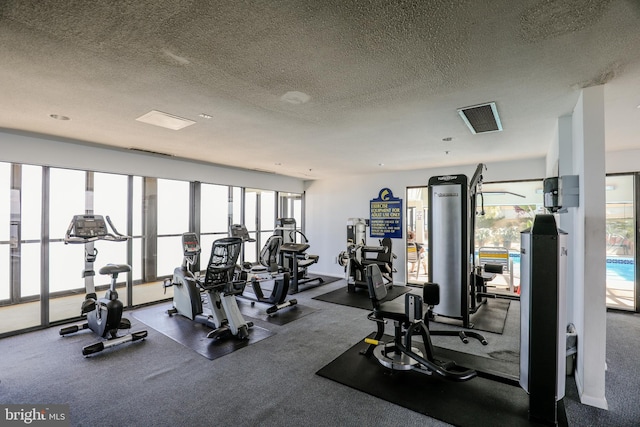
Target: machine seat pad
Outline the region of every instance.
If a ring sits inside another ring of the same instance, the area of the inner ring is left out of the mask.
[[[391,319],[391,320],[403,322],[408,322],[409,320],[407,314],[406,314],[404,305],[388,301],[386,302],[381,302],[378,307],[374,309],[374,313],[377,318]]]
[[[218,290],[219,292],[223,292],[228,283],[224,282],[211,283],[207,284],[206,285],[204,281],[198,281],[197,285],[202,289],[206,291]]]
[[[317,262],[319,260],[317,259],[312,259],[311,258],[301,261],[298,262],[298,268],[303,269]]]
[[[280,250],[281,252],[290,253],[301,253],[307,250],[307,249],[311,246],[305,243],[285,243],[280,246]]]
[[[99,273],[103,275],[111,275],[124,272],[128,272],[131,271],[131,267],[129,265],[125,264],[108,264],[99,269]]]

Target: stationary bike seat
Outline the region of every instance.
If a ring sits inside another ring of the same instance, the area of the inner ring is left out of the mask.
[[[132,269],[129,265],[125,264],[108,264],[99,269],[99,273],[103,275],[111,275],[123,272],[128,272]]]
[[[301,253],[307,250],[307,249],[311,246],[305,243],[285,243],[280,246],[280,250],[281,252],[292,253]]]

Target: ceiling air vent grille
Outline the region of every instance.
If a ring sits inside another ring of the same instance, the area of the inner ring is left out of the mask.
[[[141,148],[130,147],[128,150],[140,153],[147,154],[157,155],[158,156],[173,157],[173,155],[169,154]]]
[[[463,120],[473,134],[486,133],[491,132],[502,131],[502,125],[497,110],[495,102],[491,102],[483,104],[461,108],[457,110]]]

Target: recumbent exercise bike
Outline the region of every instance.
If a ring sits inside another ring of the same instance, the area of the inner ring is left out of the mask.
[[[244,291],[245,281],[234,280],[234,272],[242,244],[242,239],[233,237],[219,239],[213,242],[209,261],[204,278],[196,276],[191,270],[191,266],[196,264],[201,248],[196,233],[189,232],[182,235],[183,252],[184,256],[182,266],[175,268],[172,280],[167,279],[163,284],[164,288],[174,287],[173,308],[167,311],[168,315],[179,314],[189,319],[205,325],[213,329],[207,334],[207,338],[218,339],[229,336],[234,336],[240,339],[249,339],[249,330],[254,323],[245,321],[237,305],[236,297]],[[202,291],[206,294],[209,313],[205,314],[201,296]]]
[[[280,248],[282,244],[282,236],[272,235],[267,240],[260,253],[259,265],[254,265],[249,262],[244,262],[237,272],[237,276],[242,280],[249,281],[254,295],[248,295],[244,292],[240,297],[251,300],[252,307],[257,302],[265,303],[270,305],[266,310],[267,315],[272,315],[282,309],[295,306],[298,303],[296,299],[286,300],[289,288],[290,280],[290,273],[278,264]],[[246,226],[242,224],[234,224],[230,226],[230,236],[241,238],[243,242],[255,242],[256,240],[250,237]],[[262,284],[268,281],[272,282],[272,289],[269,295],[265,295]]]

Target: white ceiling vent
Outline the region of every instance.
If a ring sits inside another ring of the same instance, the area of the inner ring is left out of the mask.
[[[146,154],[158,155],[159,156],[173,157],[173,155],[169,154],[141,148],[130,147],[128,150],[135,152]]]
[[[497,110],[495,102],[490,102],[473,106],[461,108],[457,110],[463,120],[473,134],[486,133],[491,132],[502,131],[502,125]]]
[[[135,119],[138,121],[157,126],[173,130],[179,130],[188,126],[192,125],[197,122],[191,120],[182,118],[174,115],[154,110],[151,111]]]

